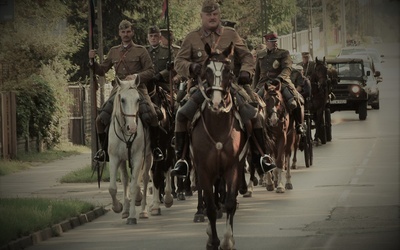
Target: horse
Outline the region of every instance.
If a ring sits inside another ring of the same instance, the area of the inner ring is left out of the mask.
[[[275,161],[276,168],[272,170],[274,177],[274,182],[272,182],[272,176],[271,171],[267,172],[265,177],[266,181],[266,188],[268,191],[272,191],[276,188],[276,193],[284,193],[286,189],[290,190],[294,188],[291,182],[291,173],[289,164],[291,153],[294,147],[296,132],[294,126],[294,119],[290,116],[282,95],[280,90],[281,86],[279,85],[266,84],[262,98],[266,104],[265,115],[265,126],[267,134],[267,148],[271,148],[272,157]],[[286,171],[286,182],[284,187],[282,180],[283,171]]]
[[[117,213],[122,212],[122,219],[127,218],[127,224],[137,224],[137,219],[135,205],[141,205],[141,211],[138,218],[148,218],[146,207],[146,199],[147,187],[150,176],[149,171],[152,164],[153,158],[150,146],[150,139],[148,130],[144,125],[139,116],[139,104],[141,96],[137,89],[141,81],[136,73],[131,80],[121,80],[117,79],[118,87],[113,107],[112,117],[109,132],[109,144],[108,151],[109,155],[110,177],[109,192],[112,199],[112,210]],[[116,181],[118,168],[120,170],[123,190],[124,206],[117,198],[117,188]],[[128,161],[131,173],[129,181],[129,177],[126,165],[126,161]],[[140,188],[141,179],[143,182],[144,189],[142,195]],[[130,180],[129,189],[127,184]]]
[[[192,126],[190,133],[190,155],[197,175],[197,179],[199,187],[199,193],[203,192],[207,215],[209,221],[206,232],[208,236],[207,249],[233,249],[235,242],[233,236],[233,221],[237,205],[237,198],[239,187],[244,176],[245,157],[248,149],[248,139],[239,121],[236,117],[236,111],[230,91],[234,76],[230,65],[233,48],[233,42],[230,46],[220,53],[216,51],[212,51],[209,45],[205,43],[205,50],[208,56],[203,65],[201,74],[205,80],[204,84],[199,76],[198,82],[199,88],[202,92],[205,99],[201,108],[200,115],[196,122]],[[224,188],[226,216],[226,224],[224,237],[221,243],[219,239],[216,228],[217,210],[218,206],[217,202],[219,183],[225,183]]]
[[[327,139],[326,134],[326,128],[331,124],[326,124],[325,119],[325,112],[327,104],[329,99],[330,89],[328,78],[328,71],[324,56],[322,61],[316,58],[315,62],[315,66],[310,78],[311,84],[311,97],[310,110],[313,115],[313,119],[315,124],[315,133],[314,140],[319,146],[319,143],[326,144]]]
[[[159,86],[154,86],[154,88],[149,92],[152,102],[160,108],[160,113],[162,114],[162,118],[160,122],[160,126],[163,131],[159,133],[159,140],[158,138],[160,149],[163,151],[164,159],[160,161],[154,162],[151,171],[151,178],[153,182],[153,201],[149,208],[150,208],[151,215],[161,215],[161,210],[160,206],[161,202],[161,197],[166,208],[170,208],[173,204],[172,187],[172,181],[170,173],[174,162],[175,156],[174,149],[172,145],[172,140],[174,133],[174,116],[168,93]]]

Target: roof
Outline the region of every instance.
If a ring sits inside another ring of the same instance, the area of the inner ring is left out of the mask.
[[[347,57],[342,57],[344,58],[327,59],[326,58],[326,62],[327,64],[331,64],[348,63],[362,63],[363,61],[363,59]]]

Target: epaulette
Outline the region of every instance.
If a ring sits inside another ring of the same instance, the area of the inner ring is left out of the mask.
[[[175,44],[172,44],[171,47],[180,49],[181,47]]]

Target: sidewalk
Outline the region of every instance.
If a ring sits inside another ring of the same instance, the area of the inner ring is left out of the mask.
[[[16,173],[0,177],[0,198],[21,197],[42,197],[66,199],[77,199],[86,201],[98,206],[108,206],[111,201],[108,191],[108,183],[101,183],[100,190],[98,187],[97,182],[92,183],[72,184],[62,184],[59,181],[63,176],[72,171],[80,169],[91,163],[91,153],[85,153],[68,157],[38,166]]]
[[[79,199],[93,204],[96,209],[78,217],[74,217],[55,225],[51,228],[45,229],[9,243],[8,248],[5,246],[0,246],[3,249],[22,249],[48,239],[54,236],[54,232],[59,235],[85,223],[89,222],[105,214],[109,209],[111,203],[111,199],[108,190],[108,183],[102,183],[99,190],[97,182],[92,183],[74,184],[62,184],[59,181],[63,176],[72,171],[80,169],[91,163],[91,153],[85,153],[65,158],[38,166],[31,167],[30,169],[4,176],[0,176],[0,198],[31,197],[41,197],[63,199]]]

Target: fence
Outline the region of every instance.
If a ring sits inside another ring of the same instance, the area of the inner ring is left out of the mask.
[[[12,159],[16,157],[17,153],[17,137],[16,114],[16,96],[14,92],[0,92],[0,130],[1,140],[0,145],[2,156],[7,159]]]

